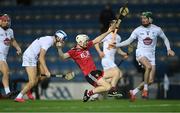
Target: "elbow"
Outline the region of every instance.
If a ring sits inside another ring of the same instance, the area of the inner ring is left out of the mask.
[[[66,59],[64,57],[60,57],[60,59],[64,61]]]
[[[66,59],[63,54],[61,57],[60,55],[60,59],[64,61]]]

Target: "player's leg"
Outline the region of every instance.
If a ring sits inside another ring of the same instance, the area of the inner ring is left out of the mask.
[[[131,101],[135,101],[136,97],[134,96],[141,90],[143,90],[143,94],[142,92],[143,97],[147,98],[148,94],[148,86],[150,73],[152,69],[152,66],[148,59],[146,57],[142,57],[138,59],[138,61],[143,67],[144,69],[145,67],[144,80],[144,81],[139,84],[135,89],[129,91],[130,99]]]
[[[142,82],[134,89],[129,91],[130,101],[132,101],[132,102],[136,100],[136,96],[135,96],[139,91],[143,90],[144,86],[144,81]]]
[[[89,90],[85,90],[83,100],[85,102],[87,102],[92,95],[99,93],[101,93],[109,91],[111,88],[111,84],[106,81],[103,77],[103,76],[105,73],[103,75],[103,72],[99,70],[95,70],[97,71],[92,71],[91,73],[86,76],[86,80],[92,85],[96,88],[93,89],[88,91]]]
[[[150,74],[148,80],[148,85],[150,85],[154,82],[155,70],[155,65],[152,65],[152,70],[151,68]],[[144,89],[144,86],[145,82],[144,81],[142,82],[138,85],[139,86],[135,88],[135,89],[130,91],[132,96],[133,95],[134,95],[138,92]],[[142,92],[142,96],[145,96],[147,95],[143,93]],[[143,94],[144,94],[145,95],[143,95]]]
[[[98,100],[101,96],[105,98],[108,93],[109,92],[102,92],[104,93],[95,94],[91,96],[90,100],[93,101]],[[113,78],[106,78],[108,79],[103,78],[109,83],[111,83],[112,79]],[[112,88],[111,87],[111,89],[112,89]]]
[[[113,85],[111,86],[115,86],[120,78],[122,77],[122,74],[119,68],[118,68],[113,60],[110,59],[112,58],[103,58],[102,61],[102,65],[104,70],[104,74],[105,73],[103,77],[106,79],[112,78],[111,84]]]
[[[35,66],[36,67],[32,66],[28,66],[27,68],[26,66],[26,71],[28,75],[29,81],[27,85],[26,83],[26,87],[25,85],[24,90],[22,90],[23,94],[24,94],[28,91],[34,86],[37,84],[38,80],[37,77],[38,79],[37,74],[37,67]]]
[[[152,70],[151,68],[150,74],[148,80],[148,85],[150,85],[154,82],[155,70],[155,65],[152,65]],[[130,91],[132,92],[132,95],[134,95],[138,92],[144,89],[144,86],[145,82],[144,81],[142,82],[138,85],[138,88],[137,86],[134,90]],[[143,97],[143,92],[142,95]],[[145,93],[145,95],[146,95],[146,94]]]
[[[110,82],[112,87],[111,90],[110,90],[108,95],[111,96],[118,96],[117,89],[117,84],[119,80],[122,76],[122,73],[119,68],[115,67],[113,68],[111,68],[104,71],[105,74],[104,74],[103,78],[107,79],[105,80],[109,82]]]
[[[106,81],[102,78],[98,79],[99,80],[95,83],[97,83],[97,87],[96,87],[93,89],[88,91],[87,89],[84,93],[83,102],[87,102],[92,95],[101,93],[109,91],[111,89],[111,85]]]
[[[111,89],[111,85],[106,81],[102,78],[101,78],[99,79],[98,79],[96,83],[97,83],[97,86],[93,89],[89,91],[88,92],[88,96],[92,96],[92,95],[105,92],[110,90]]]
[[[152,66],[150,62],[146,57],[143,57],[139,59],[139,61],[143,66],[145,68],[144,79],[144,87],[142,92],[142,96],[143,98],[147,98],[148,96],[148,85],[149,81],[150,73],[152,69]]]
[[[110,82],[112,86],[112,87],[116,87],[117,84],[119,80],[122,76],[122,73],[119,68],[115,67],[114,68],[110,68],[110,69],[104,71],[105,74],[104,74],[103,78],[111,80]]]
[[[26,69],[26,71],[28,75],[29,81],[28,82],[23,89],[18,95],[15,100],[15,101],[19,102],[23,102],[26,101],[22,98],[24,94],[25,94],[29,91],[30,91],[33,86],[36,85],[37,81],[37,70],[36,66],[29,66],[25,67]]]
[[[114,93],[114,96],[117,95],[117,87],[116,87],[119,80],[122,76],[122,73],[120,69],[118,68],[113,60],[110,59],[112,58],[103,58],[102,60],[102,64],[104,71],[105,74],[104,74],[103,78],[110,83],[112,87],[111,90],[110,90],[108,95],[111,96],[113,96]]]
[[[27,97],[31,100],[35,100],[35,98],[32,93],[33,91],[33,87],[35,87],[38,83],[40,80],[39,81],[40,77],[41,70],[40,67],[39,62],[37,60],[36,66],[37,70],[36,71],[37,75],[36,73],[37,78],[36,76],[35,82],[36,84],[28,91],[27,92]],[[26,60],[25,59],[25,61],[26,61]]]
[[[2,81],[4,88],[6,94],[10,93],[9,82],[9,68],[7,63],[5,62],[7,61],[0,61],[0,70],[2,73],[3,74]]]
[[[38,71],[39,81],[42,81],[48,78],[45,76],[41,76],[41,74],[45,74],[45,70],[44,69],[40,63],[38,63]]]
[[[37,66],[37,71],[36,84],[32,89],[27,92],[27,95],[29,99],[34,100],[35,98],[32,94],[33,88],[37,88],[38,87],[38,83],[41,81],[45,80],[47,77],[45,76],[41,76],[41,74],[45,74],[44,68],[42,66],[38,61]]]
[[[152,65],[152,69],[151,69],[149,78],[148,83],[149,85],[153,83],[154,82],[155,72],[156,70],[155,65]]]
[[[97,85],[99,85],[93,89],[94,94],[101,93],[105,92],[110,90],[112,86],[110,86],[112,85],[108,83],[105,79],[101,78],[97,81]]]

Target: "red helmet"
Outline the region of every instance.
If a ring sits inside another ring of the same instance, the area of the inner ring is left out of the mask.
[[[11,21],[10,17],[6,14],[5,14],[0,17],[1,21],[7,21],[8,23],[7,27],[10,27],[11,23]]]
[[[1,16],[1,20],[5,20],[4,21],[6,20],[9,21],[10,19],[10,17],[6,14],[5,14]]]

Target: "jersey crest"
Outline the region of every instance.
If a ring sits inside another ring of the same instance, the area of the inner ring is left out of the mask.
[[[151,45],[153,40],[149,37],[145,37],[147,38],[143,39],[144,44],[147,45]]]
[[[4,43],[5,45],[10,46],[10,44],[11,40],[9,38],[5,38]]]

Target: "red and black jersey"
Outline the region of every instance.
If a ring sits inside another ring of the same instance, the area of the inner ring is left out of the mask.
[[[90,55],[89,49],[93,46],[93,42],[91,41],[89,41],[87,45],[87,48],[85,49],[77,48],[75,47],[70,50],[67,52],[70,56],[79,66],[85,76],[86,76],[92,71],[96,70],[96,67],[91,54]]]

